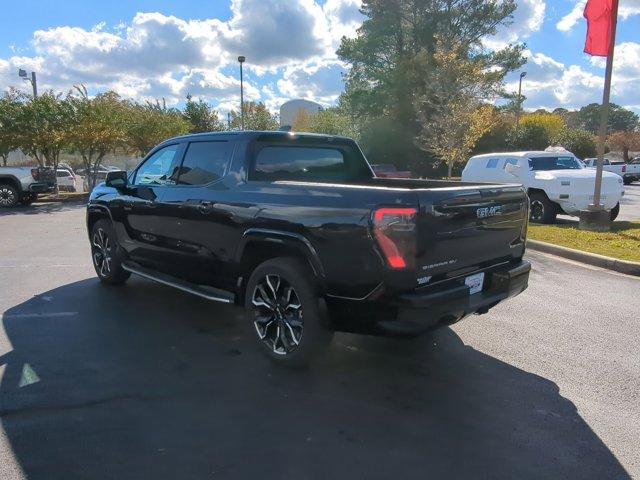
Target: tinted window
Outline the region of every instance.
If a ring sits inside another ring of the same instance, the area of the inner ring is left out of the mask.
[[[62,170],[58,170],[56,174],[57,177],[60,178],[65,177],[69,177],[70,175],[71,174],[67,171]]]
[[[157,151],[150,157],[138,168],[134,182],[137,185],[163,185],[175,183],[175,173],[177,170],[177,154],[179,150],[179,145],[172,145],[163,148]]]
[[[180,169],[178,183],[184,185],[199,185],[209,183],[223,177],[227,167],[230,156],[230,151],[231,143],[224,141],[214,141],[210,142],[196,142],[190,143],[186,152],[184,160]]]
[[[534,171],[541,170],[554,170],[577,169],[582,169],[583,167],[581,163],[574,157],[566,156],[551,156],[547,157],[537,157],[529,159],[529,163],[530,169]]]
[[[270,181],[283,180],[324,181],[344,181],[350,178],[348,166],[345,161],[345,157],[342,151],[335,148],[280,146],[268,146],[261,149],[256,156],[254,171],[250,178],[254,180]]]
[[[496,167],[498,163],[498,159],[496,158],[492,158],[487,161],[486,168],[496,168]]]
[[[518,165],[518,159],[512,158],[510,158],[506,160],[503,166],[503,168],[506,168],[506,165],[510,164],[514,165]]]

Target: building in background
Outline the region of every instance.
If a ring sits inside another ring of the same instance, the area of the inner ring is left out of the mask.
[[[304,110],[308,115],[313,115],[322,109],[321,105],[315,102],[303,99],[296,99],[285,102],[280,108],[280,129],[287,131],[291,130],[291,128],[300,110]]]

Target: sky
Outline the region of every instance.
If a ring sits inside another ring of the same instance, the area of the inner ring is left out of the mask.
[[[306,98],[327,106],[333,104],[344,87],[343,74],[349,70],[334,54],[342,36],[354,36],[364,17],[359,13],[360,0],[129,0],[125,1],[67,0],[0,0],[3,13],[0,32],[0,91],[13,86],[29,92],[31,86],[17,77],[18,67],[37,72],[39,90],[69,91],[74,84],[82,83],[93,93],[112,89],[126,97],[142,100],[162,98],[170,105],[182,105],[187,94],[206,100],[223,114],[239,105],[239,79],[237,55],[245,55],[245,97],[250,100],[264,101],[274,113],[284,101],[294,98]],[[526,44],[527,64],[521,69],[527,72],[523,82],[526,109],[562,107],[572,109],[601,100],[605,60],[582,53],[587,23],[582,16],[585,0],[517,0],[518,5],[511,23],[483,42],[487,49],[498,49],[512,41]],[[621,0],[613,78],[612,101],[640,113],[640,0]],[[507,76],[507,89],[516,91],[519,71]]]

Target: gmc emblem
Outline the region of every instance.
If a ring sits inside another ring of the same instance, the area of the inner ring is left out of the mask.
[[[484,218],[502,215],[502,205],[498,205],[496,206],[478,208],[476,212],[478,218]]]

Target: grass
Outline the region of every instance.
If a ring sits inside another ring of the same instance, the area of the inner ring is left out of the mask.
[[[553,225],[545,225],[529,224],[528,238],[588,252],[626,260],[640,262],[640,222],[615,221],[610,232],[595,232],[578,230],[578,222],[560,223]]]

